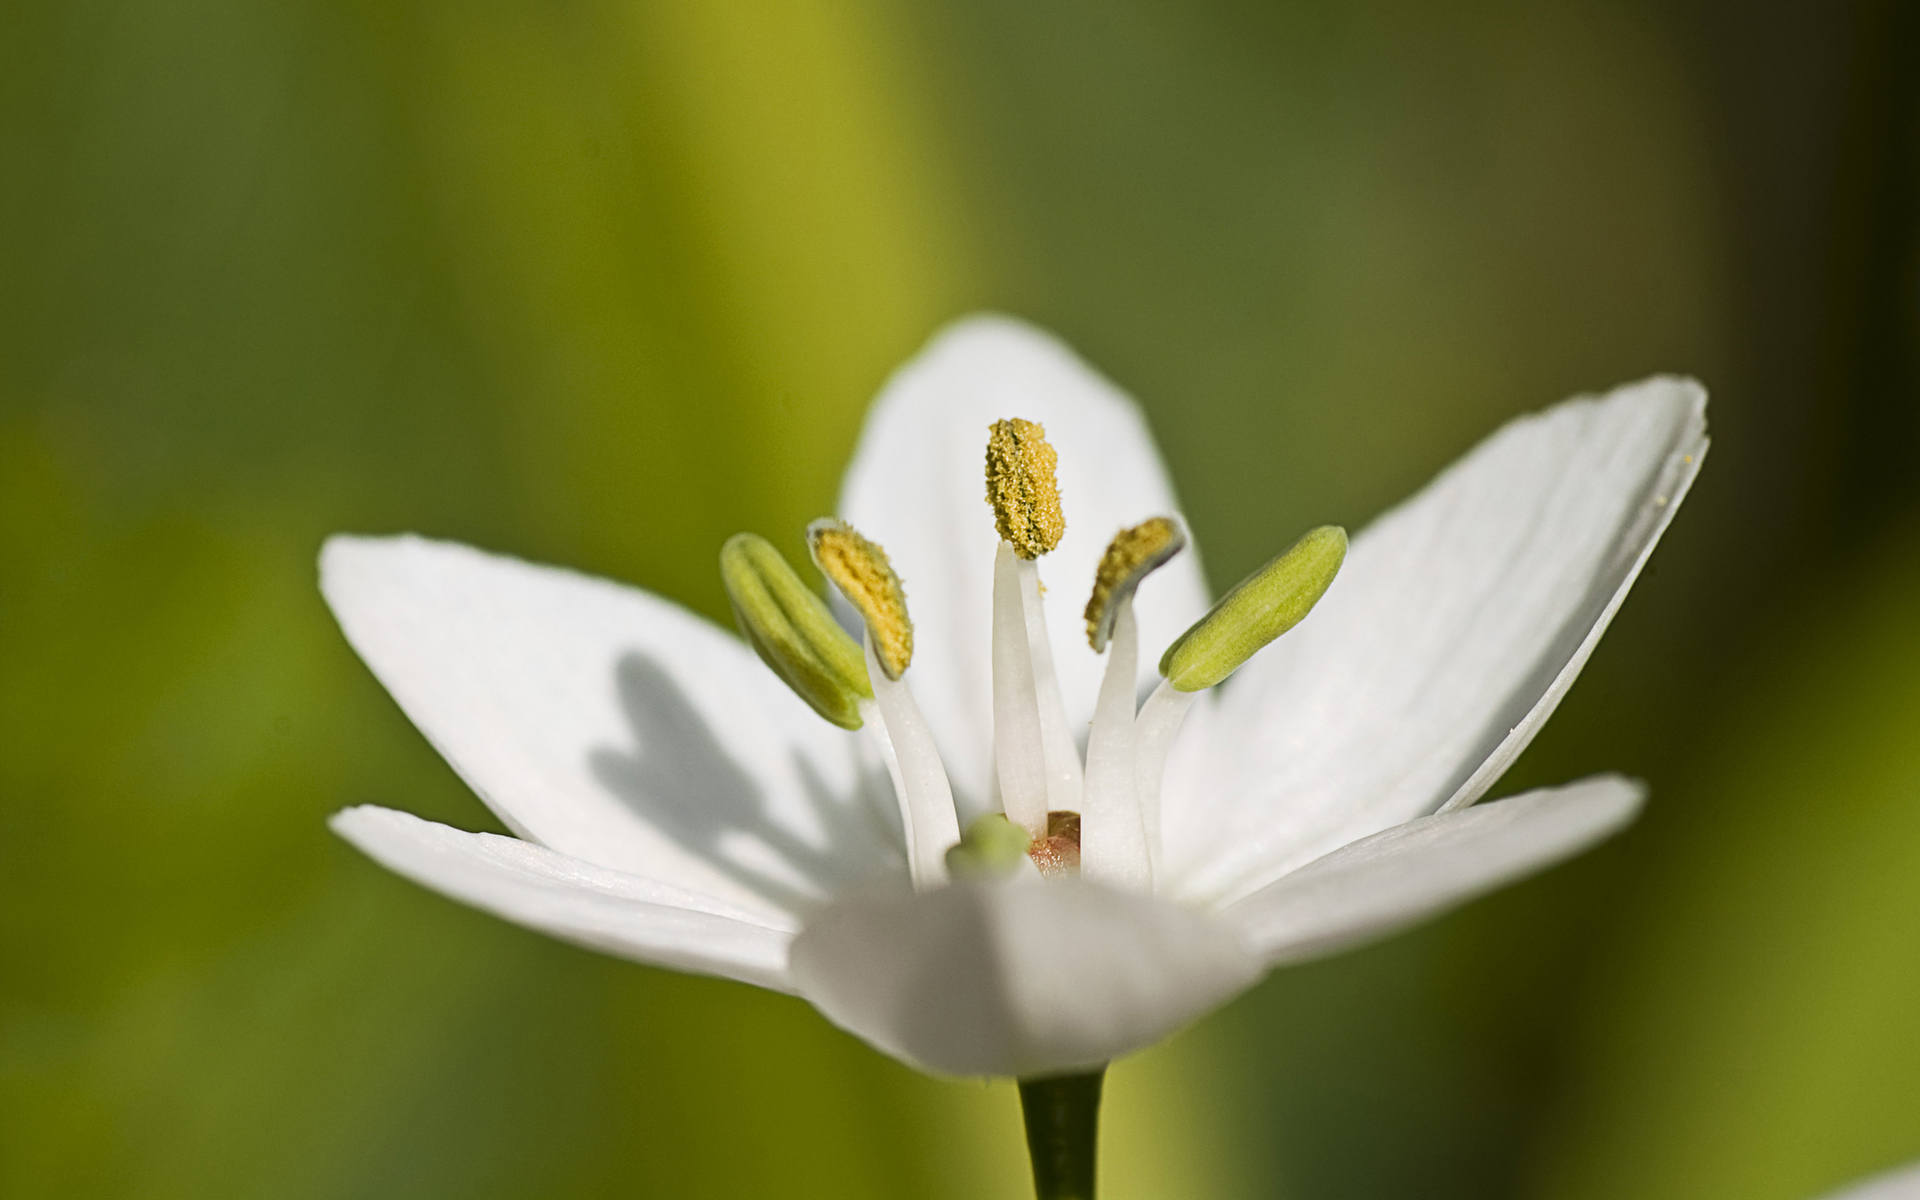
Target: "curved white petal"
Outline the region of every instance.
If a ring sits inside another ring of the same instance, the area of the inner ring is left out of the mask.
[[[898,836],[885,822],[891,795],[877,764],[866,765],[857,737],[828,725],[789,692],[736,638],[665,600],[616,583],[414,537],[329,539],[321,558],[322,589],[350,642],[418,727],[501,819],[523,837],[581,860],[684,887],[770,919],[790,917],[880,874],[905,872]]]
[[[1904,1168],[1857,1183],[1839,1192],[1829,1194],[1823,1200],[1920,1200],[1920,1165],[1910,1165]]]
[[[794,942],[790,963],[797,990],[832,1020],[885,1052],[926,1070],[955,1075],[1035,1075],[1089,1067],[1151,1044],[1233,996],[1259,978],[1261,968],[1224,921],[1159,900],[1072,880],[999,884],[962,883],[918,896],[871,895],[846,899],[817,915]]]
[[[757,916],[683,890],[596,866],[514,838],[462,831],[383,807],[361,806],[334,814],[329,823],[335,832],[389,869],[431,889],[515,923],[599,951],[661,967],[718,976],[781,991],[793,991],[785,966],[792,928],[767,926]]]
[[[911,681],[964,802],[977,811],[988,794],[992,760],[990,653],[992,568],[997,539],[984,488],[984,454],[989,426],[996,420],[1016,416],[1042,423],[1055,450],[1068,532],[1058,548],[1039,563],[1047,588],[1048,625],[1070,726],[1082,735],[1093,711],[1103,664],[1087,645],[1081,613],[1100,555],[1115,532],[1152,516],[1178,513],[1177,503],[1143,417],[1132,401],[1055,339],[1023,323],[1003,317],[973,317],[950,326],[890,379],[871,411],[841,493],[840,515],[885,547],[906,588],[917,635]],[[1145,682],[1166,645],[1204,612],[1208,600],[1196,552],[1192,546],[1142,587],[1136,602]]]
[[[1580,852],[1621,829],[1637,815],[1645,795],[1642,784],[1608,774],[1466,809],[1417,819],[1360,840],[1312,862],[1222,910],[1270,967],[1321,956],[1398,930]]]
[[[1688,489],[1706,450],[1703,389],[1690,380],[1660,377],[1596,398],[1578,399],[1509,423],[1408,502],[1383,516],[1355,539],[1343,570],[1313,614],[1224,685],[1215,744],[1232,751],[1167,831],[1183,894],[1230,900],[1348,841],[1421,815],[1470,803],[1487,789],[1531,739],[1577,675]]]

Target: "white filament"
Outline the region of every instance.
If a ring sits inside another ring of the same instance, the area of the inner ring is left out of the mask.
[[[880,666],[870,633],[863,637],[869,677],[885,733],[879,739],[900,806],[914,889],[922,891],[946,883],[945,852],[959,841],[959,829],[949,781],[930,730],[904,680],[890,680]]]
[[[1000,794],[1007,818],[1037,837],[1046,836],[1050,780],[1023,596],[1021,562],[1010,543],[1001,541],[995,560],[993,591],[992,677],[995,757]]]
[[[1136,721],[1136,782],[1137,800],[1151,862],[1158,863],[1162,860],[1161,823],[1161,801],[1162,779],[1171,745],[1194,701],[1202,693],[1180,691],[1164,679],[1139,711]]]
[[[1082,803],[1083,770],[1073,733],[1067,721],[1048,634],[1036,561],[1016,558],[1017,569],[1040,728],[1041,743],[1046,763],[1047,809],[1076,812]]]
[[[880,755],[890,778],[903,831],[909,827],[905,804],[905,786],[895,748],[876,700],[872,699],[858,699],[855,704],[862,720],[861,730],[867,734]]]
[[[1136,782],[1135,692],[1138,658],[1137,628],[1129,595],[1117,604],[1108,649],[1108,663],[1096,705],[1088,749],[1084,797],[1081,809],[1081,871],[1085,877],[1110,886],[1141,892],[1152,890],[1152,867]]]

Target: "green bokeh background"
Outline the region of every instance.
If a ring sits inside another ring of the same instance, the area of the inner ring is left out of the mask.
[[[1651,778],[1655,804],[1635,831],[1591,856],[1385,945],[1279,975],[1179,1039],[1114,1069],[1104,1162],[1109,1197],[1793,1199],[1920,1154],[1920,398],[1916,383],[1919,31],[1912,5],[1861,0],[1352,0],[760,0],[13,0],[0,8],[0,1193],[10,1197],[1020,1197],[1027,1185],[1011,1088],[924,1080],[836,1032],[798,1001],[588,955],[470,912],[387,875],[324,832],[327,812],[375,800],[475,829],[495,826],[348,651],[314,590],[313,554],[327,532],[417,530],[619,577],[721,615],[716,547],[742,527],[786,539],[830,505],[867,399],[942,320],[984,306],[1059,330],[1147,406],[1220,587],[1319,521],[1359,526],[1511,414],[1661,369],[1698,373],[1714,387],[1715,450],[1699,487],[1581,683],[1502,791],[1613,767]]]

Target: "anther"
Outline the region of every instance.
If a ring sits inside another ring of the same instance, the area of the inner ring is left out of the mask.
[[[1168,648],[1160,663],[1160,672],[1174,689],[1191,693],[1220,683],[1261,648],[1303,620],[1327,590],[1342,565],[1348,544],[1344,529],[1324,525],[1308,532],[1292,547],[1244,579]]]
[[[1120,604],[1131,597],[1143,579],[1178,553],[1187,542],[1178,522],[1166,517],[1156,517],[1118,533],[1108,546],[1097,569],[1092,593],[1084,612],[1089,642],[1095,653],[1104,653],[1112,634],[1114,620]]]
[[[888,678],[898,680],[909,665],[913,654],[913,628],[908,613],[904,589],[884,550],[843,522],[826,517],[809,524],[806,534],[814,561],[863,617],[881,666]]]
[[[873,697],[862,650],[836,622],[823,599],[800,579],[774,545],[755,534],[741,533],[727,540],[720,554],[721,573],[740,631],[765,664],[822,717],[846,729],[862,727],[861,702]]]
[[[1032,560],[1055,549],[1066,529],[1056,477],[1057,453],[1046,441],[1044,427],[1034,422],[1013,418],[993,423],[986,455],[987,502],[992,506],[1000,537],[1012,545],[1020,558]]]

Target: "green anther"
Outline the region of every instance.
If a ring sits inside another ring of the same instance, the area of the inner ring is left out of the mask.
[[[953,879],[989,879],[1003,877],[1013,872],[1027,854],[1031,841],[1029,833],[1000,813],[989,813],[977,819],[969,826],[960,842],[947,850],[944,861]]]
[[[1178,691],[1197,691],[1219,684],[1258,651],[1304,619],[1332,583],[1344,560],[1348,542],[1344,528],[1324,525],[1307,533],[1292,547],[1243,580],[1168,648],[1160,663],[1160,672]]]
[[[772,543],[753,533],[740,533],[726,541],[720,556],[721,571],[739,628],[761,659],[822,717],[845,729],[858,729],[863,724],[858,701],[873,697],[862,649],[835,620],[823,599],[803,582]]]

